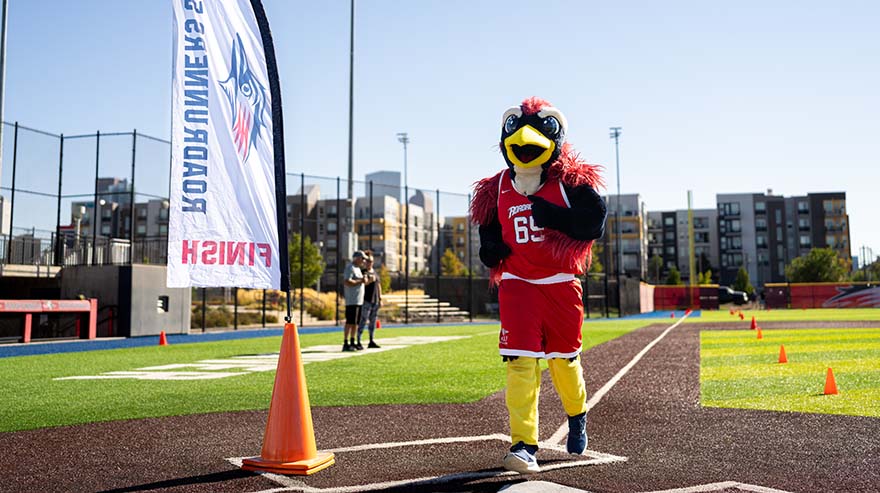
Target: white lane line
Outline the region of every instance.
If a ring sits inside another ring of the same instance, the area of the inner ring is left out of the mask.
[[[422,487],[441,484],[456,481],[470,481],[494,477],[523,477],[518,472],[499,470],[487,471],[459,473],[440,476],[409,479],[351,486],[324,488],[316,488],[303,485],[292,485],[287,487],[264,490],[254,493],[272,493],[284,491],[300,491],[304,493],[357,493],[380,490],[403,486],[414,487]],[[597,459],[577,460],[541,466],[541,472],[591,465],[597,465],[621,461],[617,458],[595,458]],[[233,459],[227,459],[233,463]],[[271,479],[267,473],[267,479]]]
[[[724,482],[712,483],[701,485],[648,492],[644,493],[700,493],[718,491],[731,488],[758,493],[790,493],[788,491],[733,481],[726,481]]]
[[[690,314],[686,314],[663,332],[656,338],[647,345],[626,365],[613,377],[600,388],[588,401],[586,405],[587,414],[610,390],[621,379],[625,376],[646,353],[669,333],[673,329],[683,322]],[[560,444],[567,434],[568,430],[567,419],[548,440],[543,443],[553,445]],[[540,446],[547,446],[543,444]]]
[[[360,451],[378,449],[401,447],[450,443],[469,442],[495,440],[508,441],[509,436],[501,434],[493,434],[489,435],[462,437],[451,437],[431,439],[426,439],[402,442],[394,442],[370,444],[330,449],[325,451],[335,453]]]

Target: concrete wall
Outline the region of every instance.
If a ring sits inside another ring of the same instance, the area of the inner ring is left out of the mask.
[[[191,313],[191,290],[184,288],[166,288],[166,266],[135,265],[126,268],[131,268],[131,307],[130,336],[156,335],[161,331],[171,334],[189,332]],[[156,307],[160,296],[168,296],[168,312],[163,312]]]
[[[99,320],[111,318],[115,313],[115,319],[111,325],[107,323],[99,324],[98,335],[134,336],[157,335],[163,330],[167,333],[188,333],[190,325],[191,289],[166,288],[166,267],[145,265],[123,266],[82,266],[68,267],[62,270],[61,299],[74,299],[80,296],[98,299]],[[156,307],[160,296],[168,296],[168,312],[163,312]]]

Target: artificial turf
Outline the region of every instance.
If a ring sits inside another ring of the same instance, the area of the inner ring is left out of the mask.
[[[685,323],[726,322],[741,322],[738,315],[738,311],[742,311],[745,322],[750,323],[752,315],[759,322],[782,321],[880,321],[880,308],[853,308],[843,309],[837,308],[815,309],[794,309],[752,310],[732,306],[736,313],[731,316],[729,309],[713,310],[702,310],[699,317],[689,318]]]
[[[756,331],[702,331],[701,336],[701,402],[703,406],[880,417],[880,329],[874,328],[762,330],[763,339],[758,340]],[[827,368],[832,368],[839,391],[838,395],[823,395]],[[778,363],[780,348],[783,344],[789,363]]]
[[[100,374],[113,371],[130,371],[146,367],[278,352],[281,337],[270,337],[227,341],[4,358],[0,359],[0,432],[102,421],[269,408],[275,371],[254,372],[222,379],[173,381],[119,379],[85,380],[54,380],[59,377]],[[455,403],[478,400],[502,389],[505,383],[505,370],[497,351],[498,327],[489,325],[455,326],[382,329],[376,334],[378,343],[387,337],[416,336],[467,336],[462,339],[427,344],[324,362],[314,362],[304,365],[311,406],[343,406],[377,404]],[[644,320],[616,321],[588,321],[584,327],[584,349],[589,348],[650,323]],[[340,343],[341,332],[300,335],[302,347]]]

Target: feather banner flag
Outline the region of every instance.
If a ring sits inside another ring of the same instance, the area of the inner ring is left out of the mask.
[[[171,188],[169,225],[167,286],[172,287],[240,287],[289,290],[289,268],[287,254],[286,190],[280,89],[272,39],[261,0],[173,0],[174,14]]]

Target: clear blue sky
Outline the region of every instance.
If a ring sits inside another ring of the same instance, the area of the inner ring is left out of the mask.
[[[621,125],[621,192],[641,193],[649,210],[685,208],[687,189],[694,190],[696,207],[714,207],[716,193],[773,192],[788,195],[825,191],[847,191],[853,255],[865,244],[880,255],[880,223],[875,199],[880,181],[880,32],[880,3],[875,1],[607,2],[585,1],[360,1],[356,11],[355,114],[355,178],[377,169],[402,169],[402,150],[394,133],[410,132],[410,185],[465,193],[472,182],[505,166],[496,149],[502,111],[526,97],[539,94],[564,111],[570,123],[569,141],[590,161],[607,165],[607,183],[614,190],[614,154],[607,127]],[[47,1],[10,0],[5,119],[60,133],[137,130],[169,137],[172,9],[169,1],[120,2],[107,0]],[[303,2],[264,0],[275,38],[283,89],[288,168],[290,172],[345,177],[347,162],[349,3],[345,1]],[[108,142],[102,174],[128,175],[130,141]],[[93,144],[70,145],[71,166],[88,181],[94,172],[86,157]],[[168,181],[151,183],[163,173],[139,170],[137,180],[158,194]],[[54,189],[50,174],[32,173],[33,185]],[[2,184],[9,186],[9,153],[4,154]],[[57,156],[57,146],[36,144],[48,156]],[[156,170],[162,170],[161,147],[153,151]],[[72,176],[64,191],[81,187]],[[5,132],[4,149],[8,151],[11,132]]]

